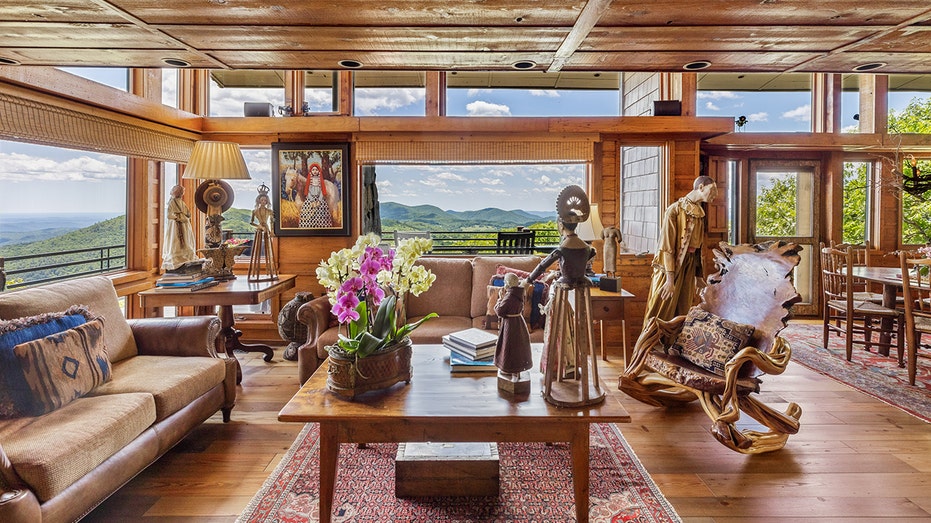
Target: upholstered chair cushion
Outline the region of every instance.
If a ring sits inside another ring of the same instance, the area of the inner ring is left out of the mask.
[[[725,363],[747,344],[754,331],[754,327],[731,321],[704,310],[697,306],[691,308],[675,341],[670,348],[671,353],[677,354],[698,366],[723,377]]]

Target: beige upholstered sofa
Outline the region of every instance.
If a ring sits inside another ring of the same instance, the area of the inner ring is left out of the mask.
[[[415,321],[432,312],[436,312],[440,316],[424,323],[412,333],[411,338],[414,343],[440,344],[443,335],[472,327],[484,328],[489,302],[488,285],[500,266],[531,272],[542,259],[537,256],[478,256],[473,258],[463,257],[424,257],[418,262],[436,274],[436,280],[429,290],[417,297],[411,296],[406,299],[406,313],[409,321]],[[334,325],[326,296],[321,296],[305,304],[298,310],[297,319],[308,326],[308,341],[298,349],[299,379],[302,384],[327,357],[326,346],[334,343],[338,336],[338,328]],[[531,341],[543,342],[543,328],[534,328],[531,333]],[[525,310],[530,311],[530,301]]]
[[[96,321],[95,361],[108,370],[108,379],[75,399],[65,398],[65,404],[39,415],[0,419],[0,521],[7,523],[66,522],[78,520],[185,437],[191,430],[221,409],[226,421],[236,398],[236,368],[233,361],[217,355],[214,344],[221,325],[215,316],[125,320],[114,287],[106,277],[92,277],[0,294],[0,321],[63,311],[76,304],[84,305],[91,315],[102,318],[102,329]],[[109,366],[100,359],[99,342],[105,344]],[[36,389],[18,387],[20,398]],[[7,384],[0,373],[0,394],[13,389],[2,390]],[[7,330],[22,321],[2,322]],[[52,371],[49,380],[60,379]],[[35,342],[44,343],[55,335]]]

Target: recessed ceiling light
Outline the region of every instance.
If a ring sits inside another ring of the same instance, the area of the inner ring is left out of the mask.
[[[522,60],[512,64],[512,68],[520,70],[527,70],[532,69],[536,67],[536,63],[532,61],[528,60]]]
[[[882,62],[875,62],[871,63],[863,64],[856,66],[852,69],[855,72],[866,72],[875,70],[883,67],[887,65],[886,63]]]
[[[191,66],[190,62],[182,59],[176,58],[163,58],[162,61],[164,64],[174,67],[179,67],[183,68]]]
[[[703,60],[700,60],[687,63],[682,68],[689,71],[693,71],[705,69],[712,65],[710,61]]]
[[[358,69],[363,67],[362,63],[356,60],[346,59],[338,61],[338,63],[341,67],[349,69]]]
[[[0,65],[20,65],[19,61],[11,58],[5,57],[0,57]]]

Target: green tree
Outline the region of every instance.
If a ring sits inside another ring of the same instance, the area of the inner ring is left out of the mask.
[[[867,175],[868,167],[865,162],[845,162],[844,166],[843,189],[843,220],[842,225],[843,229],[842,242],[852,244],[861,244],[866,242],[867,196],[867,189],[868,179]]]
[[[756,236],[780,237],[785,236],[796,236],[797,220],[797,181],[794,175],[788,173],[783,176],[773,179],[771,185],[762,189],[757,196]]]
[[[923,244],[931,242],[931,194],[927,192],[903,192],[901,197],[902,205],[902,244],[906,245]],[[931,134],[931,97],[926,98],[913,98],[902,112],[891,110],[889,116],[889,131],[897,133],[908,133]],[[931,174],[931,161],[925,160],[916,160],[914,167],[907,157],[901,159],[902,165],[894,166],[907,176],[914,176],[918,174],[926,175]]]

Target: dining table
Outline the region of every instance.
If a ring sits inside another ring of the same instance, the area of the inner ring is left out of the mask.
[[[900,291],[903,287],[902,270],[898,267],[853,266],[852,275],[856,278],[869,282],[882,285],[882,306],[895,310]],[[894,322],[892,317],[881,319],[881,328],[880,337],[881,341],[888,342],[894,329]],[[879,347],[879,354],[889,356],[889,345]]]

